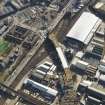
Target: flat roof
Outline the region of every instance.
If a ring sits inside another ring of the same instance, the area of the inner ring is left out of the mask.
[[[94,27],[96,28],[93,30],[96,31],[96,30],[98,27],[99,26],[95,27],[96,24],[96,23],[100,22],[99,23],[99,25],[101,21],[99,22],[99,21],[100,19],[91,13],[87,12],[85,12],[83,13],[82,14],[80,17],[71,29],[66,36],[73,39],[77,40],[85,44],[88,44],[91,39],[93,36],[93,32],[91,32]]]
[[[64,69],[69,67],[68,66],[67,60],[61,48],[59,47],[57,47],[56,50],[60,59],[61,62]]]

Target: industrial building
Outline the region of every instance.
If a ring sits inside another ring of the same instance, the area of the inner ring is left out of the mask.
[[[42,102],[46,103],[46,105],[55,105],[56,102],[58,102],[58,91],[55,85],[56,84],[56,80],[59,78],[55,70],[56,70],[56,66],[50,61],[44,61],[43,63],[39,64],[36,68],[31,70],[31,73],[30,73],[28,78],[26,79],[25,80],[22,87],[22,92],[24,92],[24,93],[29,95],[30,93],[30,96],[34,97],[35,99],[39,100],[39,105]]]
[[[28,29],[18,26],[14,26],[14,28],[9,31],[5,37],[5,39],[9,40],[11,42],[18,43],[19,44],[24,40],[27,35],[27,33]]]
[[[102,105],[104,105],[105,104],[104,99],[105,101],[105,95],[103,86],[96,83],[97,82],[85,81],[85,80],[81,82],[77,90],[81,95],[82,99],[81,97],[81,105],[91,105],[89,104],[96,105],[100,105],[102,102]]]
[[[32,90],[35,94],[34,95],[34,99],[36,97],[38,99],[43,102],[43,101],[46,102],[46,105],[53,105],[53,104],[57,97],[58,92],[54,89],[51,88],[39,83],[29,79],[28,79],[24,81],[24,85],[26,88],[27,90],[29,88],[31,92]]]
[[[93,34],[96,30],[100,24],[101,22],[101,20],[94,15],[88,12],[84,12],[76,22],[74,25],[70,30],[66,36],[67,42],[70,46],[74,46],[74,47],[78,48],[79,45],[79,48],[83,47],[84,45],[88,45],[88,44],[92,38],[94,34]]]
[[[0,19],[4,18],[3,22],[0,20],[0,39],[4,40],[8,44],[2,44],[0,40],[0,105],[104,105],[105,103],[105,60],[103,57],[105,54],[104,50],[105,38],[104,36],[105,32],[105,26],[104,22],[90,12],[88,7],[94,0],[12,0],[10,1],[6,0],[2,0],[3,4],[3,8],[0,8]],[[6,18],[9,14],[9,17],[6,21]],[[7,47],[11,47],[10,48],[9,52]],[[4,54],[4,49],[6,51]],[[10,98],[9,94],[12,96]],[[7,95],[4,94],[7,93]]]

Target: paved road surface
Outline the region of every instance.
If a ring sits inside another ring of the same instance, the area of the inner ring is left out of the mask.
[[[42,52],[44,53],[41,54],[42,56],[38,58],[38,57],[34,55],[32,59],[30,61],[20,73],[16,78],[12,85],[10,86],[13,88],[15,88],[17,84],[18,84],[25,74],[27,74],[27,73],[30,69],[30,68],[34,66],[44,58],[47,56],[47,53]],[[74,23],[72,22],[75,22],[79,16],[79,14],[83,12],[85,10],[82,11],[75,16],[71,22],[70,25],[71,27]],[[2,100],[0,100],[0,103],[2,103]],[[0,104],[0,105],[4,105],[2,104]],[[39,53],[38,51],[37,53]],[[40,49],[39,48],[39,50],[40,50]],[[36,53],[36,55],[37,55],[37,54]],[[5,99],[4,98],[4,100],[5,100]]]

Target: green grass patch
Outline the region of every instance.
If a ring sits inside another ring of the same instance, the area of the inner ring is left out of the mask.
[[[3,56],[7,54],[8,54],[11,49],[11,46],[9,42],[4,40],[5,39],[0,39],[0,55]]]

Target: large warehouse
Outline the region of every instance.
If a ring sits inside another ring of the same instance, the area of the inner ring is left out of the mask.
[[[101,22],[101,20],[97,17],[91,13],[87,12],[84,12],[77,21],[74,25],[70,30],[66,36],[67,38],[68,44],[70,41],[71,44],[76,46],[77,43],[78,45],[78,43],[82,46],[83,45],[87,45],[89,43],[93,36],[93,34],[96,30]]]

